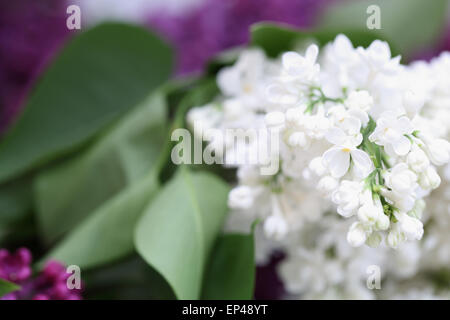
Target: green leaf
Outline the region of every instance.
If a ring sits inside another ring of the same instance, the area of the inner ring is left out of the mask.
[[[252,299],[254,294],[255,274],[254,247],[253,233],[249,234],[226,234],[221,236],[212,252],[209,265],[205,275],[202,295],[202,299],[213,300],[244,300]]]
[[[85,152],[39,173],[35,182],[35,195],[38,219],[44,238],[48,241],[52,241],[74,227],[79,223],[101,204],[137,180],[154,166],[164,145],[166,126],[166,107],[163,92],[157,91],[143,103],[129,113],[114,127],[95,143]]]
[[[0,298],[7,294],[15,291],[20,290],[20,286],[0,278]]]
[[[156,196],[141,218],[137,225],[135,233],[135,243],[137,251],[155,270],[161,274],[171,287],[178,299],[198,299],[200,295],[204,268],[209,256],[210,251],[222,226],[223,220],[227,210],[226,200],[229,189],[227,185],[213,175],[202,173],[190,173],[185,167],[181,167],[176,174]]]
[[[30,218],[32,214],[32,179],[29,177],[21,177],[21,178],[0,185],[0,243],[5,247],[9,241],[16,239],[23,242],[23,238],[30,235],[30,230],[34,234],[33,222]]]
[[[362,30],[367,30],[367,19],[371,16],[367,12],[367,8],[371,5],[376,5],[380,7],[381,28],[380,33],[390,39],[392,43],[404,54],[410,54],[416,50],[421,49],[425,49],[432,45],[437,40],[445,25],[448,0],[434,0],[430,1],[416,0],[360,0],[356,1],[338,2],[336,5],[328,6],[320,20],[320,24],[325,28],[338,31],[351,28]]]
[[[354,46],[360,46],[367,47],[373,41],[377,39],[382,39],[386,40],[386,38],[374,31],[354,29],[326,30],[315,30],[303,31],[292,28],[269,23],[256,23],[251,28],[251,45],[263,48],[268,56],[272,57],[276,57],[283,52],[294,49],[310,42],[316,42],[320,47],[335,39],[338,34],[343,33],[351,40]],[[397,50],[394,46],[391,50],[393,54],[397,54]]]
[[[172,55],[169,47],[157,37],[140,27],[116,23],[106,23],[80,34],[66,45],[40,80],[31,95],[20,118],[0,143],[0,183],[25,172],[73,150],[87,141],[130,108],[143,101],[148,94],[168,78],[171,72]]]
[[[30,211],[32,207],[32,193],[31,180],[26,177],[14,181],[6,183],[0,186],[0,226],[4,227],[12,225],[24,219]]]
[[[141,299],[160,299],[171,300],[175,299],[172,291],[167,282],[138,255],[133,255],[127,259],[121,260],[116,263],[107,265],[101,268],[89,270],[83,273],[83,280],[86,289],[83,293],[83,297],[87,300],[98,299],[118,300]]]
[[[116,196],[106,202],[90,216],[78,227],[74,230],[46,256],[40,264],[49,259],[55,259],[70,264],[78,265],[80,268],[85,269],[94,267],[108,263],[123,257],[133,252],[134,248],[133,239],[135,225],[144,209],[155,193],[158,187],[155,170],[150,174],[139,181],[128,187]]]
[[[216,78],[205,78],[197,82],[194,87],[189,90],[187,94],[184,95],[176,105],[176,109],[174,111],[174,118],[171,124],[169,132],[169,137],[166,139],[169,141],[166,145],[162,154],[160,165],[161,169],[160,176],[160,181],[164,181],[168,180],[168,177],[171,177],[178,167],[169,160],[173,148],[178,142],[170,140],[171,133],[176,129],[186,127],[186,114],[190,108],[203,105],[211,101],[219,92],[215,79]]]

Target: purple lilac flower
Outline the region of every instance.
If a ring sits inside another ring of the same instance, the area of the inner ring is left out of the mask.
[[[69,289],[67,286],[67,279],[69,278],[70,274],[66,272],[65,266],[59,262],[55,261],[48,261],[42,272],[33,282],[34,290],[37,293],[33,295],[33,300],[81,300],[81,290],[75,289]]]
[[[14,254],[10,254],[6,249],[0,249],[0,278],[12,282],[16,283],[20,283],[26,280],[30,277],[32,272],[30,267],[31,259],[31,254],[28,249],[24,248],[19,248]]]
[[[15,0],[13,1],[2,1],[0,5],[0,133],[2,132],[21,108],[24,98],[35,79],[41,72],[45,64],[67,36],[69,31],[66,26],[66,7],[63,0],[48,0],[44,1],[28,0]]]
[[[67,279],[71,276],[66,271],[64,265],[56,261],[49,261],[41,272],[34,278],[31,277],[32,274],[30,265],[32,260],[31,254],[29,250],[25,248],[20,248],[15,253],[11,253],[7,250],[3,249],[0,250],[0,278],[18,284],[22,289],[8,294],[0,298],[0,300],[22,300],[26,299],[41,300],[81,300],[81,290],[75,289],[69,289],[67,286]]]
[[[261,21],[271,21],[284,23],[299,27],[309,27],[313,25],[320,10],[326,4],[337,0],[210,0],[206,0],[203,5],[181,16],[160,12],[149,17],[149,24],[172,42],[176,48],[178,55],[178,65],[177,69],[180,74],[201,70],[207,61],[215,54],[225,49],[238,45],[245,44],[249,38],[249,27],[254,23]]]

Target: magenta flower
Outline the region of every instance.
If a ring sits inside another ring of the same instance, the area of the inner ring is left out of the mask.
[[[159,12],[149,17],[149,24],[172,42],[178,54],[178,64],[177,69],[180,74],[197,71],[201,71],[205,64],[212,56],[225,49],[247,43],[249,39],[249,27],[254,23],[262,21],[280,22],[299,27],[311,27],[315,21],[320,10],[325,5],[335,0],[230,0],[226,1],[220,0],[206,0],[203,5],[191,11],[180,16]]]
[[[34,280],[34,291],[37,293],[33,295],[33,300],[81,300],[81,290],[73,289],[69,289],[67,286],[67,280],[71,274],[67,273],[64,265],[56,261],[48,261],[41,274]]]
[[[69,32],[66,26],[66,6],[65,1],[57,0],[38,1],[34,0],[15,0],[13,1],[2,1],[0,5],[0,134],[13,119],[20,110],[23,104],[24,98],[35,79],[41,72],[43,67],[66,38]]]
[[[0,249],[0,278],[12,282],[16,283],[20,283],[30,277],[32,272],[30,267],[31,259],[31,254],[28,249],[24,248],[19,248],[14,254],[10,254],[6,249]]]
[[[5,249],[0,249],[0,278],[18,284],[22,289],[8,294],[0,298],[0,300],[27,300],[31,299],[36,300],[81,300],[81,290],[75,289],[69,289],[67,285],[67,279],[71,276],[66,271],[65,266],[59,262],[55,261],[49,261],[41,272],[34,278],[31,277],[32,273],[30,265],[32,260],[31,254],[29,250],[25,248],[20,248],[14,254]]]

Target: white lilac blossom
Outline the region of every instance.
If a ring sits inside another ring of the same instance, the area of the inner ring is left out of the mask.
[[[188,117],[191,127],[198,126],[194,118],[207,119],[211,113],[211,126],[220,130],[232,128],[279,130],[279,170],[272,175],[263,175],[258,164],[238,164],[238,184],[230,193],[229,205],[233,216],[238,215],[249,221],[262,218],[259,238],[264,248],[281,248],[287,252],[288,257],[281,267],[280,272],[290,293],[296,295],[370,298],[374,295],[361,285],[361,269],[358,276],[345,272],[348,265],[359,261],[379,263],[395,277],[403,278],[412,276],[422,268],[421,255],[437,257],[441,265],[448,266],[450,254],[439,250],[440,246],[450,248],[450,239],[444,226],[450,226],[450,190],[445,196],[435,190],[443,181],[441,167],[449,163],[450,157],[449,131],[447,124],[450,119],[450,54],[446,53],[428,63],[400,64],[400,57],[392,57],[387,42],[375,41],[367,48],[355,48],[344,35],[340,35],[320,52],[316,45],[309,46],[305,52],[286,52],[277,59],[270,59],[257,49],[244,51],[236,64],[219,72],[218,80],[221,93],[213,103],[220,117],[210,110],[211,106],[193,108]],[[430,211],[425,208],[426,196],[445,200],[430,206]],[[424,229],[425,222],[435,234],[427,235],[428,228]],[[322,279],[309,285],[307,279]],[[409,250],[409,255],[401,255],[402,250]],[[228,229],[233,229],[233,223],[228,223]]]

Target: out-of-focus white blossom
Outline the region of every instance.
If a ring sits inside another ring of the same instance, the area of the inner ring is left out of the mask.
[[[245,50],[235,64],[219,72],[217,81],[222,94],[208,106],[191,109],[188,115],[189,125],[224,130],[231,128],[277,130],[280,144],[279,155],[280,169],[272,175],[262,175],[258,165],[238,164],[237,186],[229,193],[229,205],[232,211],[227,230],[240,230],[244,219],[250,224],[257,218],[262,219],[256,242],[258,261],[265,261],[272,250],[281,248],[288,255],[279,268],[279,273],[290,295],[308,298],[372,298],[385,295],[369,290],[365,284],[367,266],[380,265],[382,277],[394,282],[398,279],[408,279],[425,270],[434,272],[434,266],[447,267],[450,263],[450,164],[448,178],[439,167],[448,164],[450,157],[450,126],[450,53],[445,53],[429,62],[417,62],[410,65],[400,65],[400,57],[392,57],[388,44],[377,40],[367,48],[355,48],[347,37],[340,35],[320,51],[316,45],[311,45],[303,52],[286,52],[277,59],[270,59],[257,49]],[[248,141],[243,147],[254,148],[254,142]],[[225,141],[225,153],[233,153]],[[425,206],[427,195],[434,199]],[[388,296],[396,295],[389,291]]]

